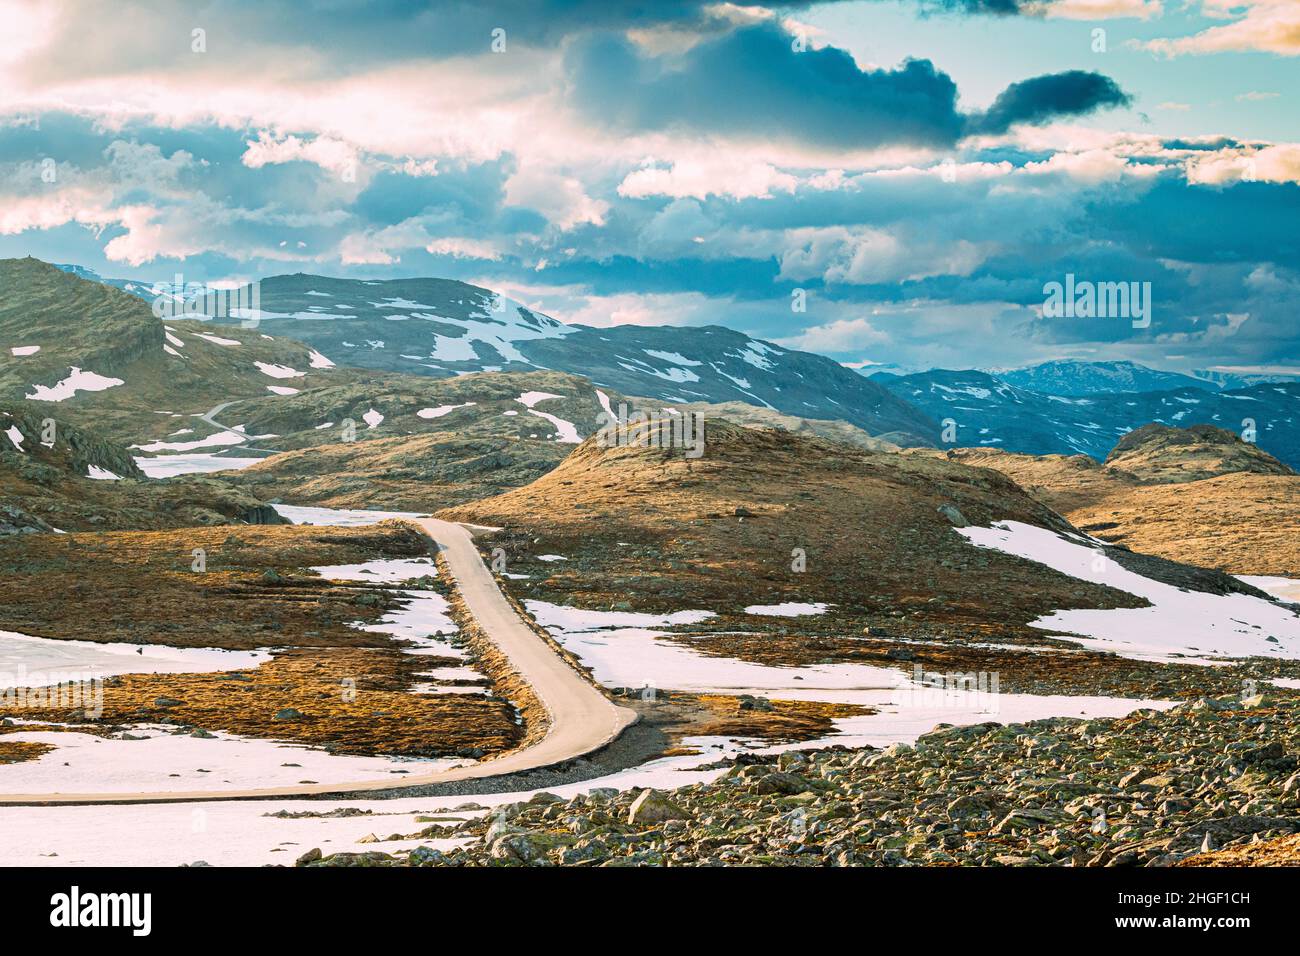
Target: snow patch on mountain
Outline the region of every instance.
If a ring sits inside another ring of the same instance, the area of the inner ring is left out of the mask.
[[[52,386],[33,385],[34,391],[24,396],[30,400],[56,402],[64,401],[72,397],[79,391],[96,392],[124,384],[122,379],[105,376],[71,366],[69,375]]]

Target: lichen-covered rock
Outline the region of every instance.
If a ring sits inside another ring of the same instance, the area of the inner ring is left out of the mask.
[[[629,824],[646,824],[659,823],[670,820],[685,819],[690,815],[662,794],[652,789],[645,789],[635,800],[629,809],[627,819]]]

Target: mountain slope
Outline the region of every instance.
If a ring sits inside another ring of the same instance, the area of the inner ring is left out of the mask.
[[[1193,387],[1211,391],[1217,390],[1216,384],[1188,375],[1154,369],[1130,361],[1090,362],[1065,360],[1048,362],[1024,368],[994,372],[997,378],[1016,387],[1058,396],[1075,397],[1104,393],[1166,391],[1180,388]]]
[[[230,399],[288,393],[349,378],[352,373],[337,369],[302,343],[276,339],[254,330],[220,328],[195,320],[160,321],[141,298],[84,278],[31,258],[0,261],[0,400],[28,401],[127,444],[163,438],[178,430],[177,418],[193,418]],[[196,441],[217,427],[195,420],[184,423]]]
[[[224,524],[277,524],[283,520],[254,496],[211,479],[189,477],[162,482],[147,481],[127,448],[61,419],[54,419],[34,402],[0,406],[0,537],[13,533],[121,529],[158,529]]]
[[[303,340],[340,365],[443,377],[465,372],[552,370],[586,376],[597,384],[630,394],[678,402],[744,402],[803,417],[844,420],[886,440],[908,445],[931,444],[937,428],[928,417],[876,384],[822,356],[785,349],[724,328],[620,326],[600,329],[561,323],[491,291],[452,280],[424,278],[371,281],[296,274],[270,277],[259,283],[258,331]],[[114,284],[146,299],[175,290],[112,279]],[[250,321],[243,315],[213,320],[232,326]]]
[[[596,432],[605,422],[604,403],[622,399],[599,390],[583,378],[558,372],[524,373],[476,373],[444,380],[405,375],[376,376],[372,382],[319,388],[286,398],[243,401],[231,408],[251,433],[273,433],[276,437],[258,443],[286,450],[243,470],[222,477],[262,498],[339,507],[429,511],[495,494],[530,482],[557,465],[580,440]],[[344,421],[351,420],[354,440],[345,440]]]
[[[778,431],[748,429],[723,421],[708,421],[703,456],[692,460],[678,450],[584,443],[554,470],[524,488],[442,512],[440,517],[500,528],[482,547],[504,549],[513,577],[504,583],[524,598],[569,607],[662,613],[701,609],[718,615],[677,638],[693,651],[772,664],[816,664],[844,660],[912,660],[912,653],[969,651],[971,641],[1054,646],[1031,622],[1059,607],[1134,607],[1133,596],[988,549],[974,547],[959,529],[1011,520],[1068,537],[1077,531],[997,471],[970,467],[930,454],[876,453]],[[1241,583],[1225,576],[1111,548],[1110,558],[1139,574],[1217,593],[1247,590]],[[1120,667],[1099,655],[1052,662],[1019,649],[1002,676],[1032,668]],[[796,621],[774,621],[749,607],[788,604],[810,609]]]
[[[949,459],[1002,472],[1088,534],[1150,554],[1238,574],[1300,576],[1300,477],[1275,459],[1228,432],[1207,426],[1173,429],[1151,424],[1126,435],[1102,464],[1086,456],[1034,456],[989,449],[954,449],[942,454]]]

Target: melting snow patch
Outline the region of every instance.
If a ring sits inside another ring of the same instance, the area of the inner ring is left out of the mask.
[[[34,729],[13,734],[5,739],[50,743],[56,749],[34,760],[8,766],[0,780],[0,793],[105,793],[223,791],[295,785],[306,779],[326,784],[376,778],[402,770],[424,772],[463,765],[469,761],[448,759],[424,760],[336,755],[302,746],[237,736],[216,730],[208,740],[177,733],[173,727],[133,727],[130,738],[108,738],[66,731]],[[168,842],[164,839],[155,844],[156,849]]]
[[[119,642],[108,643],[44,638],[0,630],[0,689],[35,685],[29,681],[78,671],[97,677],[125,674],[217,672],[253,668],[270,659],[268,651],[230,651],[211,648],[180,648]]]
[[[829,605],[824,603],[807,603],[785,602],[774,605],[754,605],[748,606],[744,609],[746,613],[755,615],[789,617],[812,615],[819,615],[825,613]]]
[[[273,504],[276,511],[294,524],[349,527],[376,524],[387,519],[401,519],[427,517],[426,513],[366,510],[334,509],[319,507]]]
[[[551,393],[540,391],[528,391],[523,393],[515,400],[527,408],[532,409],[538,402],[549,399],[560,398],[563,396]]]
[[[385,416],[372,407],[362,417],[369,429],[375,428],[385,420]]]
[[[326,369],[335,367],[335,363],[316,350],[309,350],[310,362],[310,367],[314,369]]]
[[[242,345],[239,341],[207,333],[192,333],[198,337],[214,344],[229,347],[233,347]]]
[[[437,576],[437,570],[431,558],[416,558],[414,559],[396,559],[374,560],[359,564],[312,567],[321,577],[331,580],[354,581],[374,583],[398,583],[426,576]]]
[[[41,350],[41,346],[37,345],[35,346],[19,346],[10,348],[11,354],[16,357],[23,357],[35,354]]]
[[[699,366],[704,363],[686,358],[678,353],[662,351],[650,349],[641,349],[644,353],[675,365],[684,366]]]
[[[265,386],[268,390],[275,394],[283,396],[287,396],[299,394],[299,390],[291,387],[283,386]]]
[[[253,364],[264,374],[271,377],[279,379],[302,377],[306,374],[290,367],[257,361]]]
[[[70,375],[52,386],[33,385],[35,391],[24,396],[29,400],[60,402],[72,397],[77,391],[97,392],[125,383],[121,379],[103,376],[74,367],[70,367]]]
[[[92,464],[88,465],[88,477],[97,480],[122,480],[120,476],[108,470]]]
[[[229,430],[212,434],[204,438],[187,442],[171,442],[157,441],[146,444],[137,444],[129,447],[150,453],[154,453],[170,451],[175,452],[183,452],[202,448],[226,446],[240,444],[247,440],[247,436],[240,431],[234,430]]]
[[[24,451],[23,446],[24,437],[22,433],[16,425],[11,425],[5,432],[13,446],[20,452]]]
[[[179,454],[154,457],[135,457],[135,463],[149,478],[160,479],[182,475],[244,469],[265,459],[258,458],[224,457],[209,453]]]
[[[1239,580],[1282,600],[1290,602],[1300,602],[1300,580],[1285,577],[1269,576],[1256,576],[1238,575]]]
[[[378,622],[366,624],[358,623],[350,626],[362,631],[385,634],[414,644],[406,652],[418,656],[468,657],[464,650],[445,640],[458,631],[449,614],[449,603],[440,593],[423,590],[404,590],[397,593],[407,602],[401,607],[387,612]],[[362,564],[313,567],[314,571],[331,580],[370,583],[397,583],[437,572],[430,559],[377,559]],[[470,679],[487,680],[480,673],[469,670]]]
[[[537,410],[533,407],[539,402],[563,397],[559,395],[540,391],[529,391],[522,394],[515,400],[525,406],[532,415],[539,417],[550,422],[557,430],[556,440],[561,443],[581,443],[581,438],[574,424],[547,413]]]
[[[457,409],[467,407],[473,406],[477,403],[471,401],[462,404],[446,405],[430,408],[425,408],[421,409],[416,412],[417,416],[423,419],[435,419],[444,416]]]
[[[1082,646],[1140,659],[1175,660],[1181,657],[1234,658],[1253,656],[1300,658],[1300,616],[1276,603],[1242,594],[1219,595],[1182,589],[1133,573],[1110,559],[1101,548],[1067,538],[1045,529],[1016,521],[1002,521],[989,528],[955,528],[976,546],[998,550],[1043,564],[1069,576],[1118,589],[1148,600],[1152,606],[1144,608],[1058,610],[1033,622],[1033,626],[1077,635]]]

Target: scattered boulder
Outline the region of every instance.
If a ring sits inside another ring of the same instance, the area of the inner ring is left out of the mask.
[[[969,523],[958,509],[954,506],[945,502],[937,507],[937,511],[956,527],[966,527]]]
[[[645,789],[634,801],[629,810],[627,820],[629,824],[644,824],[661,823],[669,820],[690,818],[688,814],[660,792],[652,789]]]

